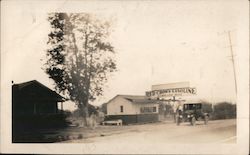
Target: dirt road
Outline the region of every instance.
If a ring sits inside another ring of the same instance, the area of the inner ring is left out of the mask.
[[[108,133],[110,134],[103,134],[99,137],[95,137],[83,139],[66,141],[63,142],[76,143],[135,143],[150,143],[154,142],[163,143],[236,143],[236,120],[232,119],[228,120],[224,120],[210,121],[208,125],[206,125],[202,122],[197,122],[197,126],[192,126],[188,123],[183,123],[179,126],[176,126],[176,124],[168,122],[146,124],[140,125],[133,125],[121,127],[118,128],[126,128],[129,130],[123,130],[123,132],[119,132],[114,134]]]

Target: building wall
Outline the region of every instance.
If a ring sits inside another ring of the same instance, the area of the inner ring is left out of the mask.
[[[134,104],[120,96],[117,96],[107,104],[107,115],[128,115],[139,114],[143,114],[145,113],[141,113],[141,108],[144,107],[156,107],[156,111],[151,113],[157,114],[158,112],[159,114],[159,105],[155,103],[146,103],[148,104],[143,103],[137,104],[139,103]],[[121,112],[120,107],[123,106],[123,112]]]
[[[115,98],[110,101],[107,105],[107,115],[131,115],[136,114],[136,110],[132,103],[129,101],[120,96],[116,96]],[[120,106],[123,106],[123,112],[120,111]]]
[[[143,103],[137,104],[139,103],[133,103],[127,100],[120,96],[116,96],[115,98],[110,101],[107,105],[107,115],[105,118],[105,120],[112,120],[121,119],[125,125],[126,124],[141,123],[155,122],[159,120],[158,113],[159,115],[159,105],[155,103]],[[145,113],[141,113],[141,108],[143,107],[155,107],[155,112]],[[123,112],[120,111],[120,106],[123,106]]]
[[[157,113],[153,114],[143,114],[127,115],[107,115],[109,116],[105,117],[105,120],[114,120],[121,119],[123,123],[123,124],[127,124],[144,123],[148,123],[155,122],[159,121],[159,117]]]
[[[140,104],[136,103],[138,104],[133,104],[133,106],[135,110],[136,114],[144,114],[142,113],[141,112],[141,108],[144,107],[156,107],[156,112],[153,112],[153,114],[158,114],[159,112],[159,105],[155,103],[153,103],[149,104],[149,103],[146,104],[142,103]]]
[[[18,116],[21,115],[27,115],[44,114],[56,114],[58,112],[57,103],[58,102],[52,101],[43,102],[33,101],[20,101],[18,102],[14,102],[13,105],[13,114]]]
[[[117,96],[107,104],[107,115],[126,115],[141,114],[141,109],[143,107],[156,107],[156,111],[152,113],[155,114],[159,113],[159,105],[155,103],[149,103],[145,104],[143,103],[137,104],[139,103],[134,104],[120,96]],[[120,111],[120,106],[123,106],[123,112]],[[144,113],[143,113],[142,114],[146,114]]]

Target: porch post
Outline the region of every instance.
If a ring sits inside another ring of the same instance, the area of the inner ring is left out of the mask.
[[[61,102],[61,112],[63,112],[63,102]]]

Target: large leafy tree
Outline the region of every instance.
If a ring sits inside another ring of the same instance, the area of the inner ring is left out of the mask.
[[[53,13],[49,15],[48,20],[51,27],[51,31],[48,36],[47,60],[45,64],[45,70],[51,79],[53,79],[56,85],[56,90],[64,93],[68,95],[70,99],[76,103],[82,115],[85,119],[89,116],[88,111],[88,105],[90,101],[94,101],[97,96],[103,95],[103,86],[107,81],[110,73],[116,71],[116,65],[114,59],[114,49],[109,41],[110,31],[110,26],[109,22],[97,19],[94,15],[82,13],[73,13],[69,14],[65,13]]]

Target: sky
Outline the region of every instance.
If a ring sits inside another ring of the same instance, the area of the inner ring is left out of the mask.
[[[106,102],[118,94],[143,95],[151,89],[151,85],[185,81],[189,81],[191,86],[197,89],[197,97],[214,103],[222,101],[236,102],[233,66],[230,58],[231,54],[229,46],[229,37],[227,32],[231,30],[231,37],[235,59],[236,77],[238,82],[241,70],[240,65],[240,59],[245,62],[249,60],[240,53],[245,50],[246,44],[242,38],[248,28],[245,24],[247,23],[245,16],[248,12],[248,3],[234,0],[228,1],[171,1],[70,1],[51,1],[43,2],[37,1],[33,2],[29,1],[20,2],[16,1],[3,1],[3,7],[1,14],[3,20],[2,25],[2,33],[1,42],[2,46],[1,61],[1,78],[3,82],[2,88],[10,89],[12,80],[16,83],[24,82],[35,79],[52,89],[53,89],[53,82],[45,73],[42,69],[45,59],[48,37],[50,29],[47,19],[48,12],[78,12],[91,13],[102,19],[107,19],[112,20],[112,27],[113,31],[110,37],[112,44],[115,48],[117,65],[118,71],[110,78],[104,89],[104,95],[91,104],[98,105]],[[74,109],[74,103],[66,103],[64,108]]]

